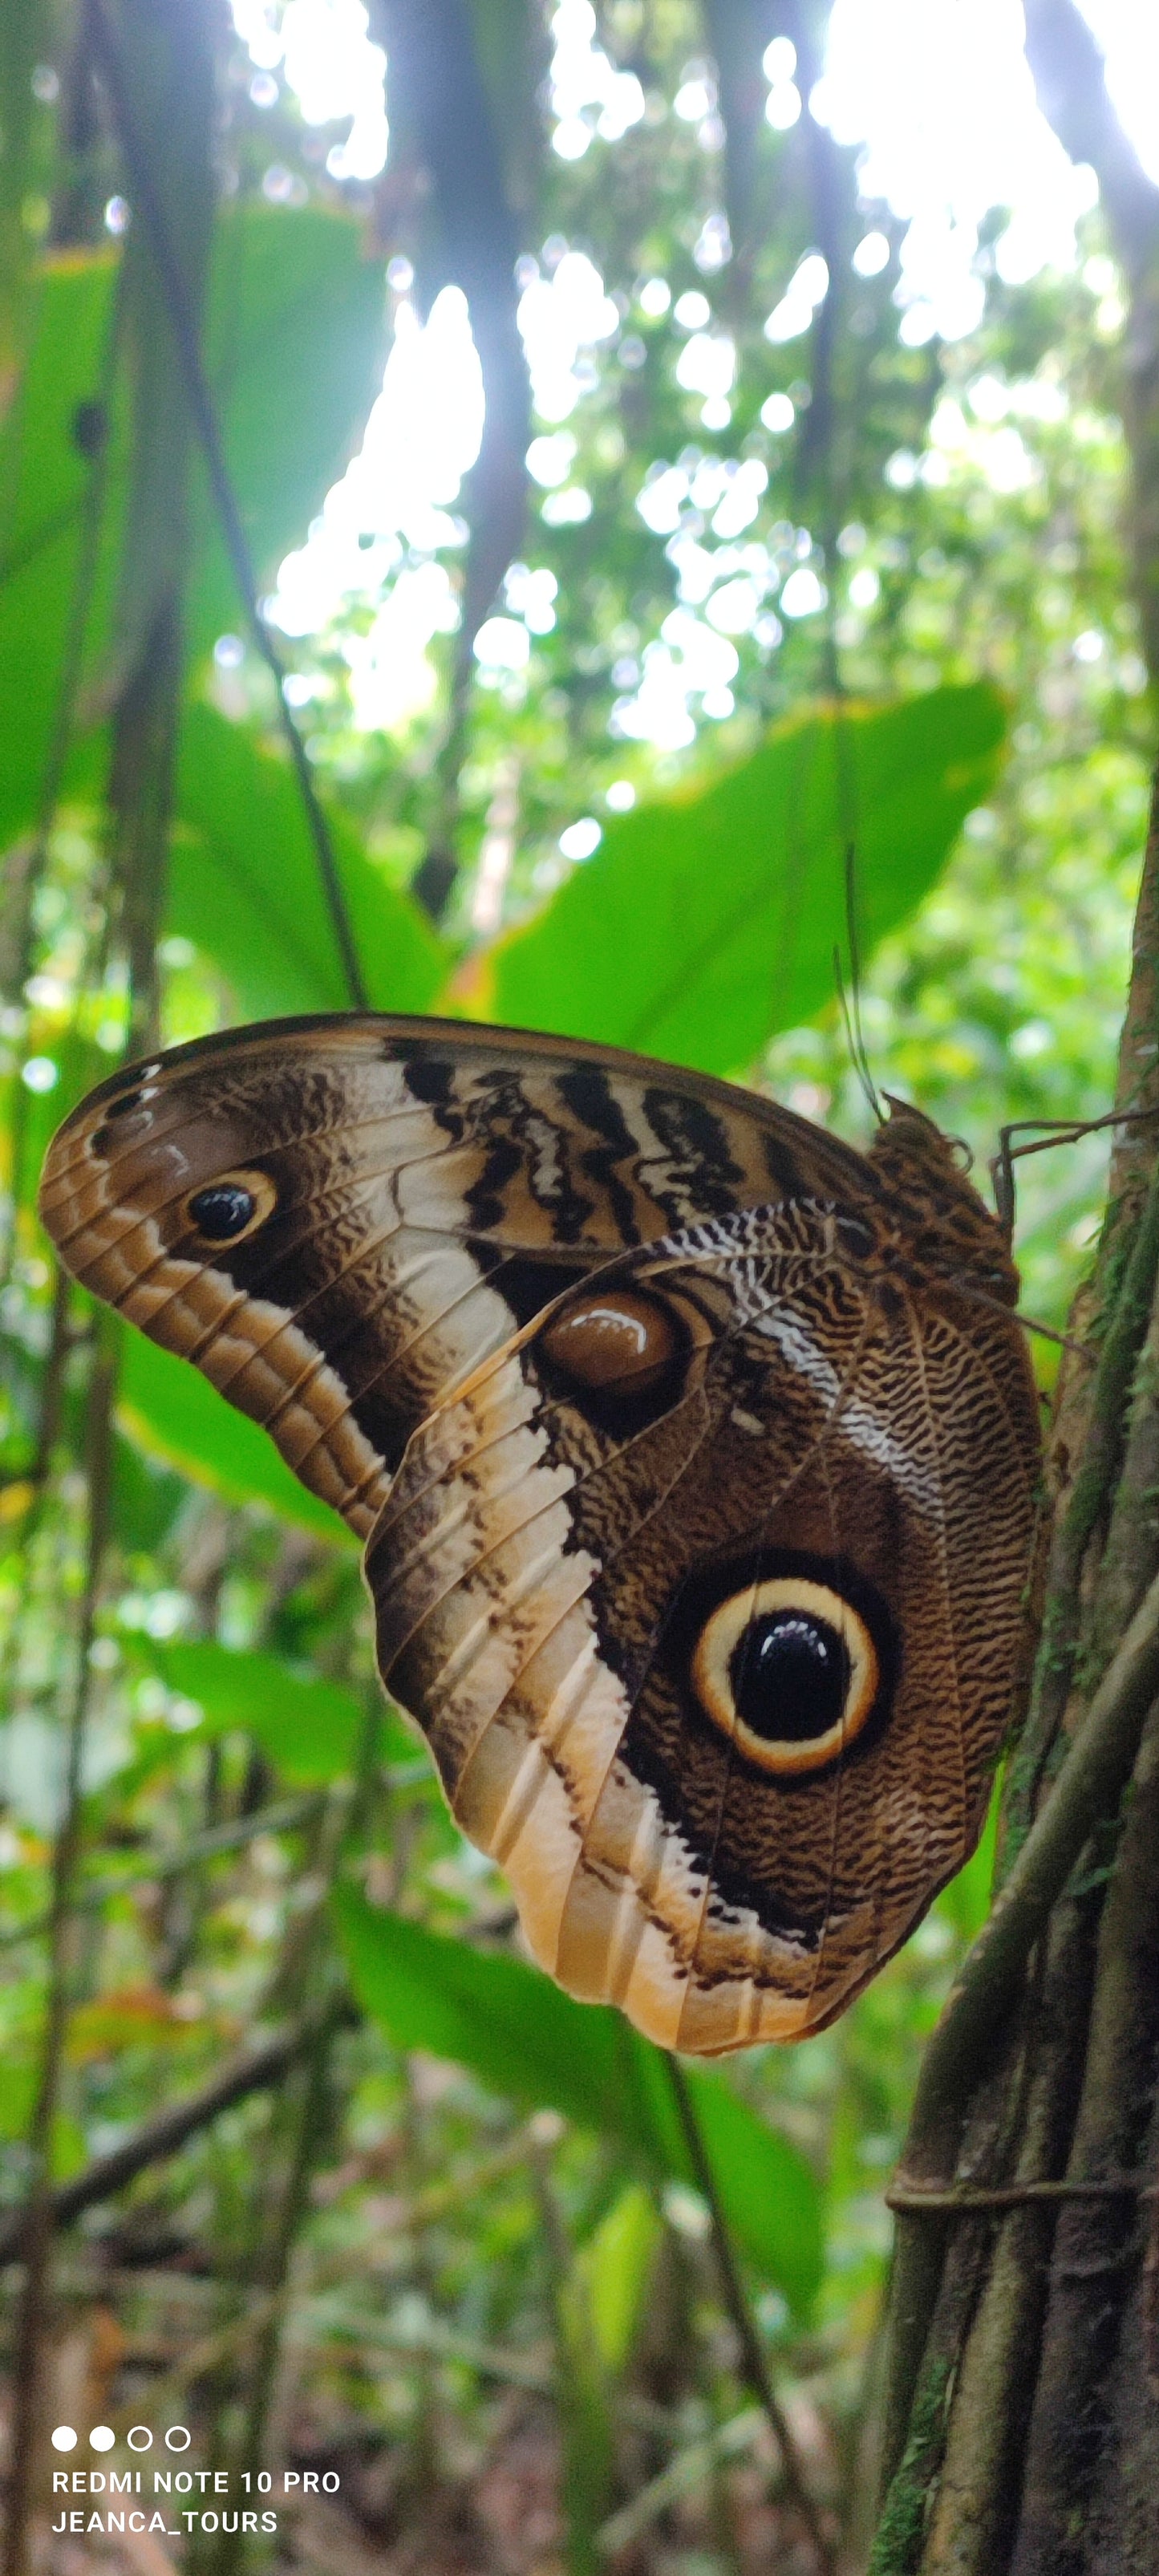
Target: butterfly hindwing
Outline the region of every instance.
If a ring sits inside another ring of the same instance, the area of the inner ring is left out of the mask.
[[[897,1112],[865,1157],[765,1100],[612,1051],[452,1024],[352,1018],[263,1025],[178,1050],[105,1084],[61,1128],[41,1184],[44,1220],[71,1270],[268,1428],[293,1469],[365,1538],[383,1681],[424,1728],[461,1827],[508,1870],[531,1948],[572,1993],[615,2000],[658,2041],[708,2053],[819,2028],[851,1999],[973,1847],[1012,1691],[1039,1450],[1034,1402],[1002,1239],[936,1130],[915,1111]]]
[[[1008,1710],[1034,1488],[1021,1352],[977,1370],[974,1317],[948,1295],[935,1316],[907,1296],[882,1303],[834,1249],[831,1225],[799,1216],[731,1218],[638,1256],[571,1298],[571,1307],[671,1309],[680,1379],[623,1398],[633,1420],[617,1429],[608,1388],[563,1374],[564,1304],[480,1373],[417,1433],[367,1552],[384,1680],[422,1718],[459,1822],[509,1873],[535,1954],[573,1993],[616,2001],[659,2042],[709,2053],[822,2027],[890,1954],[976,1841],[994,1753]],[[963,1362],[972,1388],[969,1422],[960,1420]]]

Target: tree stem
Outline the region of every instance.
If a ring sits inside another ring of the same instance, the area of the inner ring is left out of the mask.
[[[763,2409],[778,2446],[788,2498],[806,2528],[821,2576],[832,2576],[833,2554],[817,2507],[811,2495],[795,2440],[773,2385],[771,2374],[741,2276],[711,2161],[683,2067],[676,2055],[668,2054],[667,2062],[674,2101],[698,2188],[708,2208],[715,2256],[725,2306],[740,2346],[744,2375]]]

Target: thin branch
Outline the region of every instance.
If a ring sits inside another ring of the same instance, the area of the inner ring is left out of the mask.
[[[57,2186],[50,2196],[53,2224],[58,2228],[72,2223],[84,2211],[113,2197],[152,2165],[166,2160],[226,2111],[249,2096],[278,2084],[291,2064],[314,2049],[323,2030],[357,2023],[359,2016],[345,1994],[309,2009],[280,2033],[235,2056],[210,2083],[158,2113],[108,2154],[94,2160],[68,2183]],[[28,2227],[28,2212],[21,2208],[0,2227],[0,2266],[19,2259]]]
[[[101,1910],[108,1901],[185,1874],[203,1862],[265,1836],[292,1831],[319,1812],[326,1793],[317,1790],[281,1800],[246,1817],[232,1819],[207,1829],[175,1850],[153,1855],[127,1875],[109,1874],[76,1887],[72,1909],[74,1916]],[[37,1939],[51,1927],[51,1912],[0,1929],[0,1950]]]
[[[198,331],[182,268],[176,255],[146,141],[134,118],[115,39],[100,0],[91,0],[95,50],[109,92],[131,189],[149,233],[150,245],[166,302],[190,412],[202,452],[232,569],[255,647],[274,678],[279,722],[288,747],[311,836],[351,1004],[362,1011],[370,1007],[326,817],[319,801],[306,748],[285,696],[283,664],[259,605],[255,572],[242,519],[229,474],[211,393],[202,363]]]
[[[786,2496],[804,2523],[822,2576],[831,2576],[834,2556],[808,2485],[793,2435],[773,2385],[768,2363],[745,2292],[710,2157],[707,2150],[684,2068],[673,2054],[666,2059],[674,2101],[696,2182],[709,2211],[714,2249],[725,2305],[741,2348],[744,2373],[770,2424],[782,2462]]]
[[[596,2536],[600,2554],[612,2559],[639,2540],[664,2511],[707,2484],[715,2468],[752,2450],[763,2426],[763,2410],[750,2406],[677,2452],[674,2457],[603,2524]]]

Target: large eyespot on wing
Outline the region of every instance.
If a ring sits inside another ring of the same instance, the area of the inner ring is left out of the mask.
[[[764,1771],[787,1780],[817,1772],[849,1749],[862,1733],[878,1703],[882,1676],[879,1654],[869,1626],[850,1600],[832,1586],[794,1575],[760,1582],[729,1595],[705,1621],[691,1657],[691,1678],[701,1707],[740,1752]]]

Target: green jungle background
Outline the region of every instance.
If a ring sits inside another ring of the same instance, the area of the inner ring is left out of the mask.
[[[964,339],[898,340],[899,219],[859,196],[858,160],[807,113],[770,126],[763,51],[806,100],[825,53],[822,0],[609,0],[578,34],[641,88],[644,110],[570,160],[551,148],[552,19],[537,0],[381,0],[391,153],[372,181],[332,175],[345,125],[308,126],[278,67],[278,0],[263,72],[214,0],[10,0],[0,18],[0,734],[2,1178],[0,2170],[4,2361],[14,2398],[6,2567],[397,2576],[754,2576],[815,2566],[721,2281],[709,2210],[659,2057],[608,2013],[571,2004],[523,1960],[503,1880],[460,1841],[408,1725],[380,1702],[356,1552],[257,1434],[176,1361],[112,1330],[54,1274],[33,1208],[43,1147],[65,1109],[126,1054],[256,1016],[370,1003],[488,1017],[613,1041],[758,1083],[857,1140],[870,1131],[832,984],[852,837],[865,1036],[877,1084],[913,1097],[986,1164],[1004,1120],[1098,1116],[1110,1103],[1154,743],[1159,206],[1106,97],[1098,54],[1071,0],[1030,10],[1033,68],[1061,141],[1101,182],[1074,268],[1005,285],[983,228],[983,317]],[[985,1848],[850,2015],[822,2038],[688,2078],[759,2343],[837,2566],[862,2568],[872,2527],[874,2369],[890,2235],[884,2200],[924,2039],[988,1900]],[[365,563],[308,632],[259,610],[361,441],[401,307],[422,312],[449,281],[467,292],[488,398],[481,456],[438,522],[353,527]],[[275,2476],[277,2537],[197,2529],[133,2544],[50,2534],[48,2426],[90,2425],[189,2424],[195,2461]],[[1029,1312],[1060,1326],[1099,1225],[1104,1138],[1024,1165],[1017,1238]],[[516,307],[579,252],[596,271],[568,415],[533,408]],[[428,696],[368,725],[357,694],[402,577],[435,569]],[[699,628],[719,646],[660,744],[633,729],[641,689],[691,648],[677,617],[727,581],[752,590]],[[807,253],[829,272],[808,327],[779,343],[762,326]],[[807,613],[775,609],[784,581],[805,571]]]

